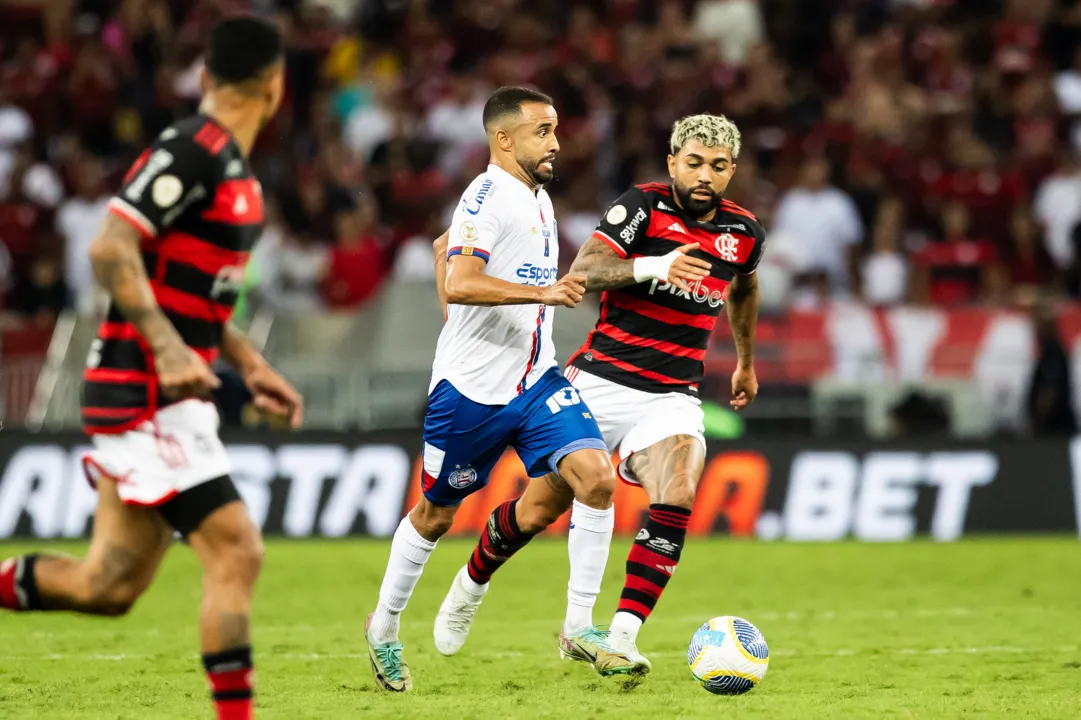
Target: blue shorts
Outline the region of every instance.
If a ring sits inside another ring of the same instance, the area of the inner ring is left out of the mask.
[[[437,506],[454,506],[486,485],[490,471],[509,445],[516,450],[531,478],[557,471],[558,463],[570,453],[583,449],[597,449],[607,453],[607,447],[595,420],[576,390],[557,368],[552,368],[532,387],[506,405],[498,406],[479,404],[465,397],[447,380],[440,381],[430,394],[423,432],[424,446],[422,484],[425,497]]]

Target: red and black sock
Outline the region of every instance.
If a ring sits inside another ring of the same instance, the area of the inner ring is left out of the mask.
[[[37,553],[8,559],[0,563],[0,608],[15,611],[26,611],[43,610],[34,575],[34,567],[38,557]]]
[[[533,538],[534,534],[525,533],[520,530],[515,517],[515,508],[517,499],[502,504],[493,511],[489,518],[485,528],[468,564],[468,574],[473,581],[481,585],[486,584],[494,573],[515,553],[523,547]]]
[[[253,692],[254,676],[251,647],[247,646],[203,655],[203,664],[207,674],[215,707],[217,720],[253,720]]]
[[[679,561],[691,515],[691,510],[671,505],[653,504],[650,508],[649,516],[645,526],[639,533],[628,555],[625,584],[619,600],[618,612],[626,612],[639,618],[644,622],[655,607]]]

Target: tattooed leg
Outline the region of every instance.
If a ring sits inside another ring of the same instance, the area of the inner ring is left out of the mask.
[[[698,439],[686,434],[667,438],[628,458],[628,468],[646,491],[650,501],[649,516],[631,548],[626,565],[626,579],[612,627],[615,647],[636,651],[635,642],[638,631],[654,609],[680,559],[693,506],[696,486],[704,466],[704,448]]]
[[[124,615],[150,584],[172,539],[172,532],[158,513],[151,509],[125,505],[117,495],[115,484],[105,477],[98,481],[99,501],[95,516],[92,543],[86,558],[80,559],[53,554],[34,554],[0,563],[0,604],[12,610],[71,611],[88,614],[113,616]]]
[[[690,510],[693,506],[697,484],[704,468],[705,452],[700,440],[690,435],[677,435],[665,439],[628,458],[627,467],[646,492],[651,504],[665,504]]]
[[[253,663],[250,632],[250,613],[255,584],[261,568],[263,551],[261,536],[242,502],[236,501],[222,506],[209,515],[189,537],[190,544],[201,560],[204,571],[204,592],[201,616],[202,658],[218,719],[250,720],[253,715]]]

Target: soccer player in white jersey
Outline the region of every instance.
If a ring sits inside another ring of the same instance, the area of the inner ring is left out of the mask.
[[[398,693],[412,689],[412,682],[399,639],[399,619],[439,538],[450,528],[460,501],[486,484],[490,470],[509,445],[515,448],[532,478],[552,474],[547,481],[573,496],[571,606],[561,632],[561,653],[603,667],[627,665],[629,658],[609,651],[604,634],[592,625],[592,608],[600,589],[614,522],[612,499],[616,478],[604,440],[591,413],[557,366],[552,341],[552,306],[574,307],[584,296],[584,276],[568,275],[558,280],[558,245],[552,205],[542,185],[553,179],[553,163],[559,148],[556,138],[557,116],[550,97],[526,88],[501,88],[486,102],[483,117],[491,154],[490,166],[466,190],[452,220],[442,295],[448,303],[448,320],[439,337],[424,424],[423,496],[396,530],[377,606],[365,625],[372,670],[381,688]],[[454,581],[463,594],[479,598],[486,590],[488,576],[543,527],[511,501],[496,509],[489,520],[480,548]]]

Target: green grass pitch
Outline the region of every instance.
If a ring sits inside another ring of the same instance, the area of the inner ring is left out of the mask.
[[[258,717],[288,719],[472,720],[712,718],[826,719],[857,718],[1081,718],[1081,557],[1076,539],[1056,539],[984,539],[944,545],[782,544],[693,539],[656,613],[643,630],[639,648],[653,660],[654,672],[641,684],[596,677],[589,668],[559,660],[555,641],[564,608],[567,567],[565,542],[547,539],[534,542],[497,575],[465,649],[455,659],[438,656],[431,642],[431,622],[450,580],[472,549],[469,541],[444,541],[435,552],[403,621],[402,637],[417,689],[409,696],[391,696],[375,689],[363,644],[362,625],[376,598],[389,544],[379,541],[305,542],[270,541],[254,619]],[[205,682],[198,663],[196,626],[200,592],[198,566],[190,551],[180,545],[173,550],[153,588],[127,619],[105,620],[62,615],[0,615],[0,718],[126,719],[211,718]],[[741,697],[714,697],[698,687],[687,670],[686,648],[693,631],[705,620],[724,613],[742,616],[759,625],[772,649],[770,670],[760,687]],[[620,588],[627,541],[614,544],[596,620],[608,621]],[[0,558],[30,549],[23,545],[0,545]],[[69,544],[55,548],[78,553],[83,547]]]

